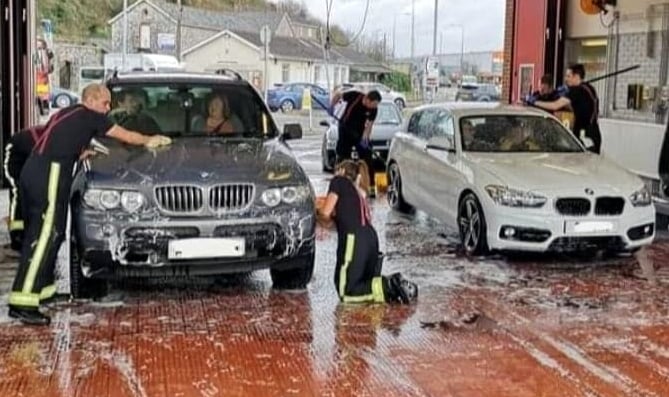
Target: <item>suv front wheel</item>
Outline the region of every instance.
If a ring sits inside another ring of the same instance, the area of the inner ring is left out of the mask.
[[[315,262],[315,248],[310,253],[290,259],[286,265],[287,269],[283,270],[277,269],[271,269],[270,272],[273,284],[273,288],[278,289],[290,290],[305,289],[312,278]]]

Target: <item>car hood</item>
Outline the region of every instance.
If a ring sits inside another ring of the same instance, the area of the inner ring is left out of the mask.
[[[374,124],[372,129],[371,138],[373,140],[391,140],[400,128],[400,124]]]
[[[520,154],[502,153],[489,154],[467,153],[466,156],[474,167],[486,172],[496,178],[498,182],[510,187],[526,190],[536,190],[551,191],[564,189],[585,188],[602,188],[625,191],[640,188],[643,183],[638,177],[604,157],[592,154],[582,153],[566,153],[544,154],[524,153]]]
[[[135,186],[140,184],[184,183],[235,182],[249,182],[272,185],[290,182],[304,183],[307,179],[305,174],[286,145],[276,139],[266,141],[246,139],[218,138],[176,138],[171,145],[155,150],[149,150],[142,147],[131,147],[106,140],[102,142],[110,149],[109,155],[98,155],[91,163],[91,168],[88,174],[89,179],[102,185],[114,184]]]

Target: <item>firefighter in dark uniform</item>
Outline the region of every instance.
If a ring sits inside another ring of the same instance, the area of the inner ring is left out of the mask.
[[[30,128],[22,130],[12,135],[5,149],[5,159],[4,170],[11,187],[10,192],[10,207],[9,222],[8,226],[10,237],[10,248],[14,251],[20,251],[23,237],[24,227],[24,222],[22,214],[21,201],[19,193],[19,181],[21,172],[25,163],[30,155],[35,144],[44,129],[43,125]]]
[[[110,122],[106,115],[110,108],[111,95],[107,88],[100,84],[92,84],[83,89],[82,104],[63,109],[53,116],[46,125],[21,173],[19,187],[25,224],[25,232],[19,265],[9,298],[9,316],[28,324],[48,325],[51,319],[38,310],[40,303],[55,293],[54,268],[58,250],[64,237],[71,185],[75,163],[85,151],[93,137],[107,136],[129,144],[153,147],[169,144],[171,139],[160,135],[148,136],[127,130]]]
[[[325,205],[318,209],[318,218],[325,220],[334,218],[338,235],[338,243],[335,273],[335,284],[341,301],[346,303],[383,302],[396,302],[408,304],[417,298],[417,286],[403,278],[399,272],[387,277],[381,276],[381,258],[377,233],[371,223],[371,216],[367,201],[358,185],[360,167],[355,161],[345,160],[337,165],[336,175],[331,181]]]
[[[553,79],[552,75],[548,74],[541,77],[540,84],[540,89],[534,92],[533,95],[537,101],[551,102],[559,99],[560,97],[559,93],[553,88]]]
[[[593,152],[599,154],[601,149],[601,135],[598,123],[599,100],[594,87],[588,83],[583,81],[585,77],[585,71],[584,66],[580,64],[569,66],[566,73],[565,80],[568,90],[566,94],[558,99],[553,101],[543,101],[532,99],[529,104],[540,108],[554,112],[569,107],[573,110],[574,116],[574,120],[572,131],[581,141],[585,137],[589,138],[594,145],[588,149]]]
[[[352,149],[355,148],[359,156],[359,158],[367,163],[369,176],[371,182],[369,195],[373,197],[376,195],[374,180],[373,155],[370,139],[373,124],[376,118],[378,105],[381,100],[381,96],[379,92],[374,89],[366,94],[354,90],[335,94],[332,101],[332,108],[342,99],[346,104],[343,114],[338,123],[338,137],[336,150],[337,162],[351,159]]]

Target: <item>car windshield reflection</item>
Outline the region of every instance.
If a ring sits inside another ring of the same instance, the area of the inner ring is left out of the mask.
[[[529,152],[552,153],[572,153],[585,152],[583,148],[572,134],[558,122],[552,119],[538,116],[496,115],[485,115],[487,116],[464,117],[460,119],[460,130],[463,150],[470,152]]]

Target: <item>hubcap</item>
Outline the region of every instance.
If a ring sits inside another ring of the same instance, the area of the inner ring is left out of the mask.
[[[475,202],[471,199],[467,199],[462,205],[460,219],[460,230],[463,246],[467,252],[471,252],[475,250],[480,239],[481,225],[480,214]]]
[[[284,111],[288,111],[292,110],[293,107],[291,102],[284,102],[282,108]]]
[[[64,96],[59,96],[56,101],[60,108],[61,107],[68,107],[70,104],[70,99]]]
[[[400,183],[398,171],[396,166],[392,166],[390,170],[390,176],[391,182],[388,188],[387,195],[388,201],[391,206],[396,207],[398,203],[399,199]]]

